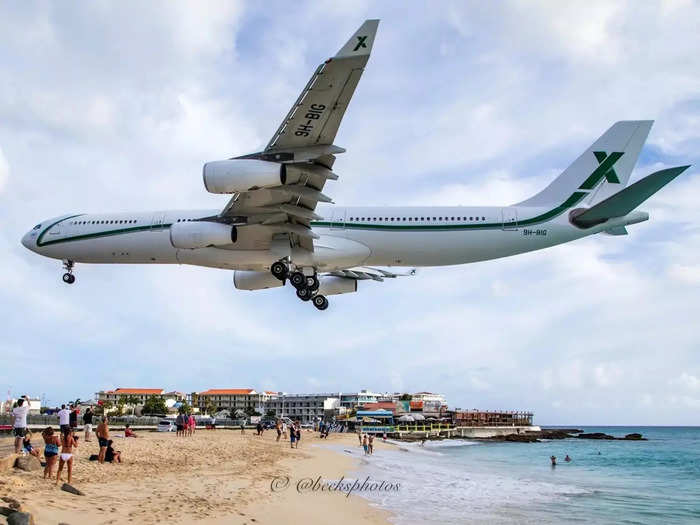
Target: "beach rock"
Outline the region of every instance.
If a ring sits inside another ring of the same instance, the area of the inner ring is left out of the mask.
[[[30,513],[22,512],[14,512],[7,517],[7,521],[8,525],[34,525],[35,523],[33,517]]]
[[[544,429],[539,432],[531,432],[534,434],[543,439],[564,439],[576,437],[569,432],[569,429]]]
[[[595,433],[583,433],[576,436],[577,438],[584,439],[608,440],[616,439],[615,437],[604,433],[597,432]]]
[[[67,483],[63,483],[62,487],[61,485],[61,490],[77,495],[84,495],[84,493],[78,489]]]
[[[9,507],[13,512],[21,510],[21,505],[19,501],[13,498],[6,496],[1,498],[3,502],[7,503]]]
[[[15,462],[14,467],[25,471],[34,471],[42,469],[41,462],[36,457],[31,455],[23,456],[17,458]]]
[[[623,438],[621,439],[628,440],[647,440],[641,434],[637,433],[630,433],[632,434],[628,434]]]
[[[533,442],[537,442],[541,441],[534,435],[530,435],[526,434],[512,434],[504,436],[504,441],[513,442],[522,442],[526,443]]]

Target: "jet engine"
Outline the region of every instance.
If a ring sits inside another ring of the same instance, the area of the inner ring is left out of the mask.
[[[284,285],[284,283],[275,277],[271,272],[265,271],[247,271],[235,270],[233,277],[234,285],[236,289],[245,290],[258,290],[270,288],[280,287]]]
[[[333,276],[324,276],[320,278],[320,285],[318,290],[318,294],[326,296],[348,293],[352,293],[357,291],[357,280],[343,277]]]
[[[259,188],[278,186],[286,183],[286,170],[283,164],[253,159],[232,159],[208,162],[203,165],[203,179],[206,190],[211,193],[220,194],[229,194]]]
[[[237,241],[237,230],[235,226],[220,223],[204,221],[194,221],[192,222],[183,222],[172,224],[170,228],[170,240],[173,247],[180,249],[193,249],[202,248],[210,246],[220,246],[232,244]]]

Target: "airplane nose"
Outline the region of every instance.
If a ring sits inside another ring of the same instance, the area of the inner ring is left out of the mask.
[[[32,248],[32,240],[30,237],[30,232],[28,232],[22,237],[21,241],[22,245],[31,250]]]

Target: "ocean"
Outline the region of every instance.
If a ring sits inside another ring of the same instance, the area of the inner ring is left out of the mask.
[[[353,475],[360,479],[371,478],[400,484],[400,490],[389,493],[361,493],[376,505],[391,510],[398,525],[445,523],[628,523],[700,523],[700,427],[576,427],[588,432],[602,432],[620,437],[633,432],[641,433],[648,441],[607,441],[572,439],[544,441],[540,443],[506,443],[457,440],[429,441],[422,447],[416,443],[397,442],[395,450],[376,450],[373,456],[364,458],[359,447],[345,450],[360,458],[361,469]],[[552,469],[549,457],[556,455],[559,464]],[[563,461],[566,453],[573,459],[569,464]]]

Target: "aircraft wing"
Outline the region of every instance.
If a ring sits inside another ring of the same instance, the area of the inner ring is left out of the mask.
[[[220,216],[240,226],[259,225],[260,238],[254,243],[257,249],[268,247],[276,241],[278,246],[283,247],[285,240],[290,247],[312,252],[314,235],[310,228],[311,221],[321,218],[313,212],[319,202],[333,202],[322,191],[326,181],[338,179],[332,170],[336,154],[346,151],[333,143],[341,121],[369,58],[379,21],[366,20],[335,56],[320,64],[273,136],[264,151],[242,156],[237,159],[260,159],[284,164],[286,172],[286,184],[270,188],[263,188],[234,194]]]

